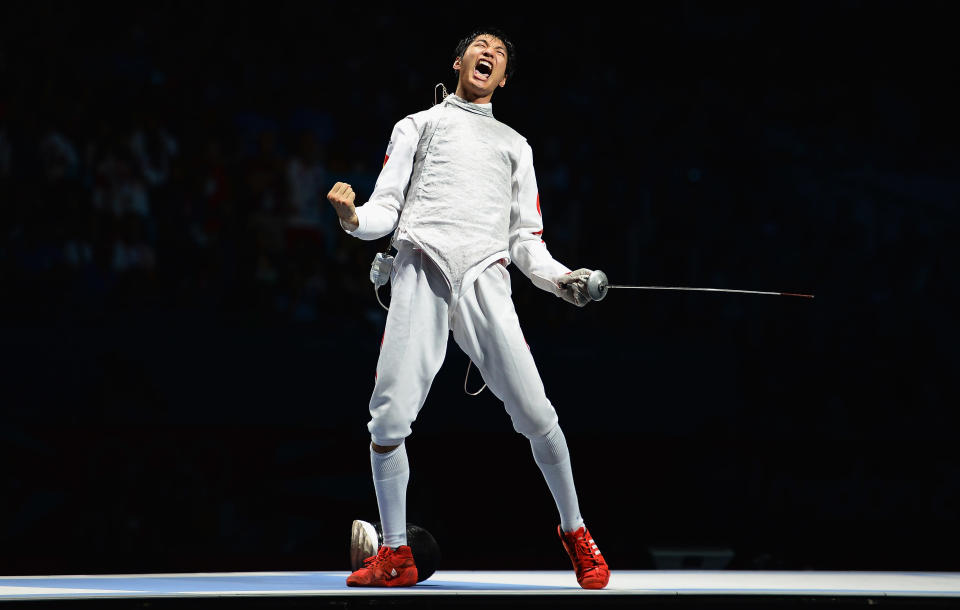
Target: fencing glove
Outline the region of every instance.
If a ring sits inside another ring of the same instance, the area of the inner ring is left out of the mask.
[[[565,300],[579,307],[585,306],[591,299],[588,292],[587,285],[587,281],[592,271],[585,268],[581,268],[561,276],[557,281],[560,288],[560,296]]]

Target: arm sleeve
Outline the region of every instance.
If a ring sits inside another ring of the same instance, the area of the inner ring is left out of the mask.
[[[536,286],[557,296],[561,294],[556,280],[571,270],[553,258],[542,238],[543,226],[538,191],[532,158],[532,149],[525,141],[513,182],[513,197],[511,210],[510,249],[511,259],[518,267]]]
[[[375,240],[388,234],[396,229],[410,179],[420,134],[417,126],[412,117],[407,117],[395,125],[387,148],[383,166],[375,185],[374,192],[366,203],[356,208],[359,227],[352,231],[347,230],[341,220],[341,226],[348,234],[363,240]]]

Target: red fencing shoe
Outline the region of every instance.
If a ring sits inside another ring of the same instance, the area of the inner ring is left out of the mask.
[[[608,584],[610,572],[607,564],[588,530],[583,526],[574,532],[565,533],[559,525],[557,531],[575,569],[577,580],[581,587],[587,589],[602,589]]]
[[[346,580],[347,586],[390,587],[399,587],[412,586],[416,584],[418,575],[410,546],[404,545],[392,550],[386,546],[381,546],[377,554],[364,560],[364,567],[352,573]]]

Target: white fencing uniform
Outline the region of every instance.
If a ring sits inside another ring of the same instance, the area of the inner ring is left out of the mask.
[[[364,240],[378,239],[395,230],[394,242],[398,249],[391,278],[391,300],[377,371],[377,379],[370,403],[371,420],[368,428],[376,445],[398,445],[411,431],[410,427],[424,403],[431,384],[444,359],[449,331],[474,363],[490,388],[503,402],[516,430],[529,438],[543,436],[557,424],[557,416],[546,395],[530,351],[523,338],[511,297],[510,278],[505,266],[513,261],[537,286],[559,296],[558,278],[571,271],[552,257],[541,237],[543,230],[531,148],[522,136],[492,117],[492,104],[473,104],[451,94],[442,103],[398,121],[392,133],[384,164],[369,202],[357,208],[359,227],[349,234]]]

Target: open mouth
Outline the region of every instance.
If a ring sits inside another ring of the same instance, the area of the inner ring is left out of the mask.
[[[475,67],[474,73],[478,79],[486,81],[492,73],[493,69],[492,65],[489,61],[481,59],[477,63]]]

